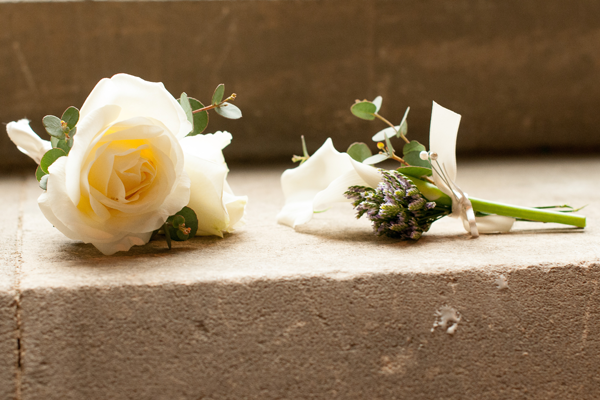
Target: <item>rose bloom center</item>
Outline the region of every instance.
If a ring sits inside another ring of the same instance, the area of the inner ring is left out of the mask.
[[[98,149],[97,156],[90,169],[88,179],[90,187],[96,190],[102,196],[93,196],[106,206],[111,206],[112,201],[124,204],[135,202],[143,199],[144,195],[152,186],[157,174],[156,161],[152,147],[144,140],[121,140],[110,143],[105,147]]]

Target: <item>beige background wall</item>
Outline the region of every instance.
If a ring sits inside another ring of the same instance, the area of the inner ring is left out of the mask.
[[[355,140],[364,140],[384,126],[357,120],[347,110],[356,98],[384,97],[382,113],[398,123],[405,106],[411,106],[409,135],[426,143],[432,99],[464,115],[457,149],[466,154],[563,152],[600,150],[600,2],[590,0],[571,2],[554,0],[506,1],[464,0],[395,1],[375,0],[285,1],[264,1],[0,3],[0,123],[28,116],[36,130],[42,132],[41,119],[45,114],[59,114],[69,105],[80,106],[98,79],[123,71],[163,83],[177,97],[183,91],[206,102],[219,82],[239,94],[237,105],[244,111],[244,119],[230,122],[214,116],[209,130],[228,129],[235,137],[226,154],[229,160],[283,160],[300,151],[299,135],[304,134],[312,152],[330,135],[341,151]],[[6,170],[28,161],[0,133],[0,168]]]

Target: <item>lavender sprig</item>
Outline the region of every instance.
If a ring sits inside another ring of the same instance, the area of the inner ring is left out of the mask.
[[[441,206],[427,200],[413,183],[398,172],[379,169],[382,176],[382,182],[375,188],[360,186],[350,186],[344,195],[353,201],[353,205],[357,212],[357,219],[366,214],[368,219],[373,223],[374,232],[378,235],[383,235],[404,240],[417,240],[421,238],[422,234],[430,229],[432,223],[446,215],[451,214],[451,208],[447,206]]]

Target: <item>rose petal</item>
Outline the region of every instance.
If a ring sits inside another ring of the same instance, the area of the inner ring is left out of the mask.
[[[248,196],[235,196],[228,183],[225,180],[223,196],[223,202],[225,205],[230,221],[226,231],[231,232],[244,226],[246,222],[244,218],[245,210],[248,200]]]
[[[220,164],[224,164],[225,160],[222,153],[222,149],[229,145],[232,139],[232,135],[228,132],[224,131],[224,132],[219,131],[213,134],[208,134],[186,137],[180,140],[180,143],[186,154],[190,154],[197,157]]]
[[[191,183],[191,187],[188,207],[194,210],[198,218],[198,236],[214,235],[222,237],[224,232],[229,225],[230,219],[223,201],[223,190],[226,176],[228,171],[224,165],[205,160],[186,153],[185,162],[185,170],[189,176]]]
[[[106,128],[116,119],[121,109],[118,106],[108,105],[93,111],[78,123],[78,132],[74,139],[73,147],[67,158],[68,164],[66,171],[67,175],[66,180],[68,196],[74,204],[78,204],[81,193],[80,185],[81,181],[81,173],[83,165],[89,154],[93,149],[92,142],[103,133]]]
[[[121,107],[121,112],[117,119],[124,120],[140,116],[152,116],[166,125],[169,131],[173,133],[179,138],[185,137],[192,129],[192,124],[188,121],[185,113],[175,98],[167,91],[162,83],[149,82],[137,77],[125,74],[118,74],[109,79],[102,79],[91,92],[80,111],[82,119],[93,111],[106,105],[116,105]]]

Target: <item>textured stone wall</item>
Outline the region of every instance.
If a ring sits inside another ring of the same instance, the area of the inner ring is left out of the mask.
[[[497,153],[588,150],[599,150],[600,102],[600,4],[592,0],[569,2],[554,0],[509,1],[459,0],[397,1],[375,0],[324,1],[261,1],[0,3],[0,123],[28,117],[37,131],[42,131],[41,118],[46,114],[59,114],[69,105],[80,106],[98,79],[123,71],[163,83],[177,96],[183,91],[207,101],[217,83],[225,82],[227,90],[239,93],[237,103],[245,113],[241,121],[227,121],[215,116],[208,129],[233,131],[234,141],[227,151],[228,160],[282,160],[300,151],[299,135],[304,134],[312,152],[330,135],[341,151],[355,140],[364,140],[384,126],[355,119],[348,110],[354,99],[384,96],[383,114],[398,122],[406,106],[411,106],[409,135],[426,142],[432,99],[464,115],[457,150],[464,153]],[[0,134],[0,168],[27,162]]]

